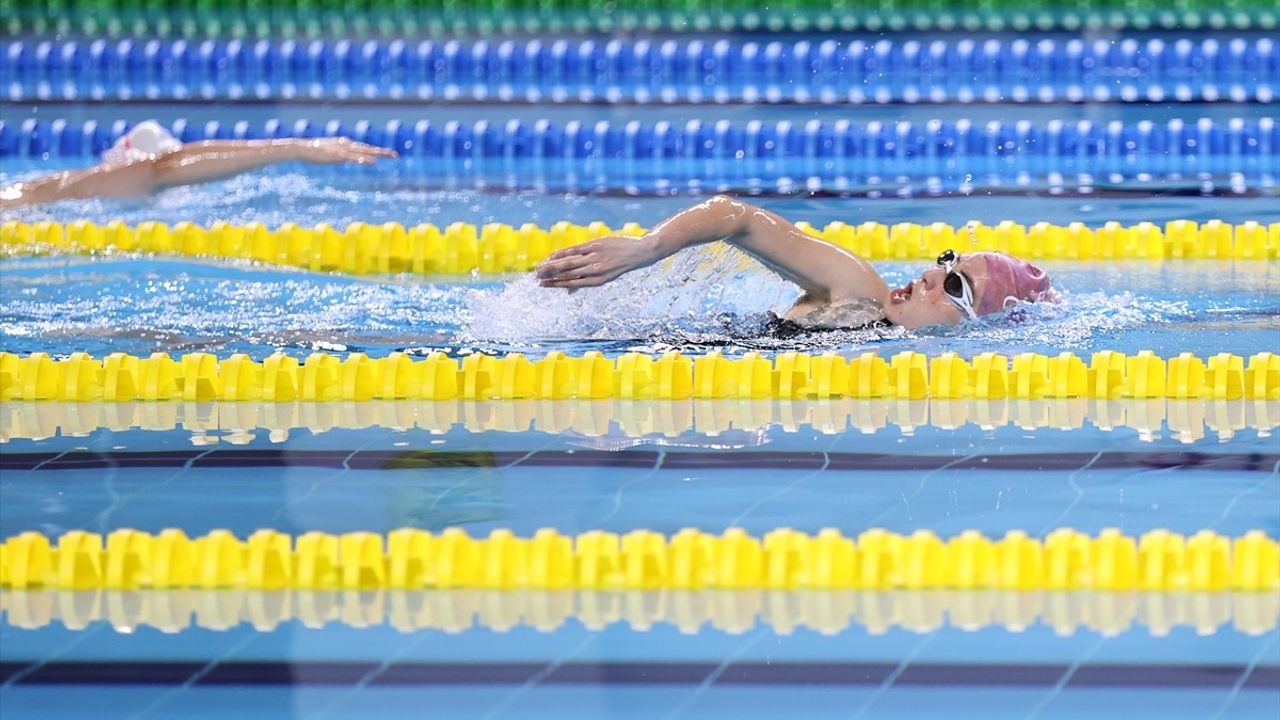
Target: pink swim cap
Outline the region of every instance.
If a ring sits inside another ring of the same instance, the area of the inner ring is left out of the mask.
[[[1042,269],[1026,261],[1000,252],[990,251],[973,254],[984,257],[987,267],[987,276],[982,295],[975,307],[975,313],[982,315],[1000,312],[1008,306],[1010,298],[1019,301],[1034,302],[1048,297],[1050,293],[1051,279]]]

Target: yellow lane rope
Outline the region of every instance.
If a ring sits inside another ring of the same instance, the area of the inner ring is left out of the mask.
[[[776,401],[769,399],[690,399],[665,401],[597,400],[428,401],[420,400],[391,400],[316,402],[5,402],[0,405],[0,441],[86,435],[96,431],[189,431],[194,444],[249,444],[263,430],[270,442],[285,442],[295,429],[318,433],[341,429],[381,428],[442,434],[457,428],[470,432],[537,432],[560,434],[569,431],[593,437],[641,438],[654,435],[676,437],[691,432],[711,437],[734,430],[755,431],[770,427],[790,433],[805,428],[832,435],[852,429],[871,435],[892,426],[906,433],[925,426],[950,431],[971,425],[987,430],[1011,425],[1028,431],[1044,428],[1071,430],[1090,426],[1107,431],[1129,427],[1145,438],[1155,438],[1167,427],[1175,439],[1188,443],[1202,439],[1208,431],[1225,440],[1246,429],[1266,433],[1280,425],[1280,401],[1246,400],[1085,399],[943,399],[903,400],[839,398]]]
[[[359,353],[342,358],[315,352],[302,361],[277,353],[259,363],[240,353],[223,359],[201,352],[172,357],[162,352],[143,358],[117,352],[100,361],[80,351],[58,361],[43,352],[24,357],[0,352],[0,401],[21,401],[265,401],[270,402],[399,399],[453,400],[762,398],[1023,399],[1063,398],[1280,399],[1280,354],[1262,351],[1247,358],[1223,352],[1204,359],[1187,352],[1166,359],[1144,350],[1130,356],[1114,351],[1097,351],[1086,361],[1068,351],[1055,356],[1027,353],[1012,357],[986,352],[967,360],[952,352],[932,357],[907,350],[887,358],[868,352],[849,359],[833,353],[817,355],[785,352],[770,360],[754,352],[732,359],[715,352],[692,358],[673,351],[658,356],[632,352],[610,360],[597,351],[572,358],[557,350],[536,361],[517,353],[498,358],[473,352],[460,361],[437,352],[418,360],[397,352],[376,360]]]
[[[647,590],[756,589],[783,590],[923,590],[1280,591],[1280,544],[1259,530],[1231,539],[1206,529],[1189,536],[1156,529],[1135,538],[1110,528],[1093,537],[1064,527],[1039,539],[1014,530],[995,540],[970,530],[945,540],[924,529],[905,536],[879,529],[866,530],[853,539],[831,528],[812,535],[783,528],[757,538],[735,527],[718,536],[687,528],[669,537],[646,529],[619,534],[592,530],[573,537],[545,528],[526,539],[501,528],[478,540],[456,526],[439,533],[404,528],[386,534],[355,532],[339,535],[311,531],[297,537],[262,528],[243,541],[224,529],[193,539],[177,528],[154,534],[121,528],[106,536],[75,530],[53,539],[32,530],[8,538],[0,549],[0,586],[16,589],[180,589],[184,588],[297,589],[544,589]]]
[[[131,226],[117,220],[101,225],[84,220],[64,224],[46,221],[27,223],[12,221],[0,225],[0,256],[52,251],[86,253],[121,251],[252,260],[313,270],[358,273],[462,274],[526,272],[555,250],[609,234],[642,235],[646,230],[634,222],[615,229],[602,222],[579,225],[561,221],[546,229],[533,224],[522,225],[453,223],[449,226],[353,223],[341,229],[325,224],[306,227],[288,223],[273,229],[257,222],[240,225],[219,221],[206,226],[183,221],[170,226],[154,220]],[[1113,221],[1096,228],[1077,221],[1064,226],[1041,222],[1029,226],[1007,220],[992,226],[973,221],[964,225],[865,222],[856,226],[836,221],[819,229],[805,222],[797,223],[806,232],[872,260],[933,260],[947,248],[967,251],[1000,250],[1033,260],[1201,259],[1272,260],[1280,258],[1280,223],[1271,223],[1174,220],[1161,225],[1145,221],[1129,227]]]
[[[458,633],[478,627],[502,633],[523,625],[548,633],[574,621],[592,631],[623,623],[640,633],[665,624],[691,635],[708,628],[731,634],[745,633],[761,625],[782,636],[804,627],[827,635],[859,626],[876,635],[897,628],[925,634],[947,626],[972,631],[995,626],[1018,633],[1039,624],[1052,628],[1057,635],[1068,636],[1082,631],[1114,636],[1140,625],[1157,638],[1185,626],[1204,636],[1226,629],[1254,636],[1273,631],[1280,620],[1280,592],[1187,593],[1179,592],[1003,591],[825,591],[751,590],[623,591],[575,590],[394,590],[390,591],[314,590],[178,590],[0,591],[4,622],[14,628],[37,629],[57,622],[70,630],[84,630],[104,621],[125,634],[147,625],[171,634],[195,627],[222,632],[246,623],[265,633],[294,620],[311,629],[335,625],[364,629],[388,626],[403,632],[430,630]]]

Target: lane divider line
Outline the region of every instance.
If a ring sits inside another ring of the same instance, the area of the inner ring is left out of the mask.
[[[405,527],[388,533],[354,532],[338,535],[311,531],[295,537],[269,529],[258,530],[244,540],[223,529],[193,539],[174,527],[154,534],[121,528],[105,536],[77,530],[52,538],[34,530],[11,536],[0,547],[0,587],[53,590],[227,588],[259,590],[306,589],[448,589],[743,590],[1042,590],[1248,592],[1280,590],[1280,544],[1258,529],[1232,539],[1206,529],[1188,536],[1157,528],[1136,538],[1111,528],[1093,536],[1063,527],[1040,539],[1015,530],[993,539],[971,529],[945,540],[925,529],[906,535],[870,528],[853,539],[830,527],[812,535],[782,527],[759,538],[733,527],[716,536],[689,527],[669,536],[646,529],[617,534],[592,530],[572,537],[546,527],[527,539],[500,528],[479,539],[454,526],[438,533]]]
[[[172,225],[150,221],[131,226],[115,220],[101,225],[85,220],[68,223],[10,221],[0,225],[0,257],[50,253],[99,254],[120,252],[254,261],[324,272],[474,276],[528,272],[554,251],[609,235],[642,236],[646,229],[633,222],[615,229],[600,221],[584,225],[559,222],[546,229],[531,223],[521,225],[453,223],[447,226],[353,223],[341,229],[325,224],[305,227],[289,223],[273,229],[256,222],[240,225],[217,221],[208,226],[183,221]],[[1041,221],[1029,226],[1007,220],[992,226],[975,221],[963,225],[865,222],[855,226],[837,221],[820,228],[803,221],[796,225],[808,234],[870,260],[932,261],[949,248],[965,252],[1000,251],[1033,260],[1091,261],[1280,260],[1280,223],[1196,221],[1176,220],[1162,226],[1146,221],[1128,227],[1113,221],[1096,228],[1077,221],[1064,226]]]
[[[658,355],[630,352],[611,360],[595,350],[574,358],[556,350],[535,361],[518,352],[501,357],[472,353],[459,360],[436,351],[418,360],[397,351],[377,360],[358,352],[343,358],[315,352],[301,360],[278,352],[258,362],[241,353],[221,359],[209,353],[187,353],[175,358],[161,351],[144,358],[116,352],[101,360],[79,351],[57,361],[44,351],[24,356],[0,352],[0,401],[122,402],[179,400],[193,402],[228,401],[271,402],[401,400],[629,399],[633,400],[886,398],[903,400],[944,399],[1051,399],[1074,398],[1129,399],[1280,400],[1280,354],[1262,351],[1247,358],[1222,352],[1204,359],[1187,352],[1166,359],[1145,350],[1132,355],[1106,350],[1093,353],[1088,362],[1068,351],[1052,356],[1026,352],[1010,358],[990,351],[967,360],[952,351],[934,357],[906,350],[886,358],[868,351],[850,359],[832,352],[814,355],[783,351],[770,360],[753,351],[733,359],[716,352],[694,357],[674,351]]]

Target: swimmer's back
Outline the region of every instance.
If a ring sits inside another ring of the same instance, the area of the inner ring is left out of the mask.
[[[886,327],[890,325],[880,304],[870,299],[858,298],[836,303],[799,301],[782,317],[769,313],[776,322],[770,320],[770,331],[780,333],[787,337],[810,332],[829,330],[856,330]]]
[[[881,317],[859,325],[825,326],[806,325],[779,316],[770,311],[767,315],[763,334],[769,337],[780,339],[791,339],[813,333],[828,332],[835,330],[854,331],[883,329],[893,326],[885,318]]]

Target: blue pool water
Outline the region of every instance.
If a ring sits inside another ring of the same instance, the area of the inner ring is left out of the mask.
[[[1274,669],[1280,660],[1279,607],[1270,593],[1227,596],[1060,593],[797,594],[793,593],[243,593],[9,593],[2,645],[10,684],[2,692],[18,716],[74,716],[86,697],[111,699],[99,717],[220,716],[251,701],[259,717],[411,717],[427,702],[460,717],[564,717],[569,702],[575,715],[772,717],[803,701],[806,717],[911,717],[942,712],[958,717],[1120,717],[1119,704],[1139,702],[1161,717],[1268,717],[1275,707]],[[832,526],[851,534],[871,525],[904,532],[927,528],[945,536],[971,528],[995,536],[1009,529],[1151,530],[1280,533],[1274,502],[1280,467],[1272,428],[1174,436],[1175,402],[1126,406],[1129,427],[1056,429],[909,426],[901,408],[842,408],[853,419],[887,412],[894,423],[870,434],[855,427],[773,424],[758,430],[636,435],[613,423],[603,437],[586,428],[480,431],[493,407],[467,406],[447,431],[326,428],[312,419],[282,432],[264,417],[258,430],[229,419],[198,429],[195,407],[182,429],[95,430],[87,435],[9,440],[0,491],[2,532],[182,528],[193,535],[224,527],[242,536],[264,526],[291,533],[462,527],[476,537],[501,527],[526,535],[543,526],[565,531],[745,527],[754,534],[785,526],[812,532]],[[94,686],[93,662],[150,677],[149,685]],[[1153,430],[1138,430],[1141,415],[1167,415]],[[688,409],[698,418],[718,413],[712,402]],[[163,420],[137,418],[143,427],[164,428]],[[929,422],[944,423],[936,404]]]
[[[1227,597],[1055,594],[845,598],[723,593],[574,595],[472,592],[414,595],[202,594],[149,600],[145,594],[10,595],[3,644],[8,708],[75,715],[85,691],[111,702],[101,717],[221,716],[250,702],[261,717],[410,717],[426,702],[459,717],[564,717],[567,703],[582,717],[773,717],[802,702],[806,717],[919,717],[922,713],[981,718],[1120,717],[1122,704],[1139,702],[1161,717],[1268,717],[1277,705],[1273,671],[1280,659],[1277,607],[1269,595]],[[1185,408],[1173,401],[1074,408],[1089,420],[1070,430],[1005,421],[946,429],[947,404],[906,409],[883,403],[657,403],[648,412],[674,412],[673,432],[638,432],[624,420],[647,412],[623,402],[553,409],[530,401],[506,423],[507,403],[462,404],[454,417],[434,403],[370,403],[327,419],[260,406],[246,423],[232,405],[174,408],[174,421],[109,406],[76,409],[121,430],[36,431],[49,408],[12,402],[0,422],[12,429],[0,491],[0,532],[180,528],[193,535],[224,527],[242,536],[264,526],[291,533],[460,527],[479,537],[496,528],[616,531],[742,528],[759,535],[775,528],[962,532],[1078,530],[1280,532],[1276,403],[1239,417],[1237,431],[1183,432]],[[582,317],[611,311],[623,294],[546,301],[524,280],[476,285],[403,278],[350,278],[230,264],[159,259],[41,257],[6,261],[5,348],[144,352],[159,347],[249,354],[450,349],[477,347],[494,352],[746,349],[707,340],[694,319],[665,324],[661,297],[647,317],[630,313],[610,337],[587,340]],[[1275,269],[1248,263],[1141,264],[1055,267],[1072,294],[1060,311],[1033,324],[1010,321],[940,333],[821,339],[845,352],[1055,350],[1249,351],[1275,345]],[[745,324],[765,297],[787,297],[762,269],[711,256],[692,288],[734,287],[723,299]],[[64,685],[103,659],[159,685]],[[548,312],[516,326],[482,324],[476,316],[501,305]],[[795,614],[806,602],[848,608],[842,613]],[[1015,620],[998,610],[1013,603],[1035,608]],[[734,418],[735,427],[715,430],[714,417]],[[879,415],[879,430],[858,427]]]
[[[743,528],[757,537],[779,527],[937,533],[1075,530],[1280,535],[1280,404],[1275,401],[582,401],[298,403],[21,403],[0,404],[0,533],[180,529],[192,537],[216,529],[385,533],[397,528],[579,532]],[[1280,597],[1273,593],[596,591],[244,592],[23,591],[0,589],[0,713],[5,719],[222,717],[695,718],[1275,718],[1280,711]],[[1273,262],[1047,262],[1064,299],[944,331],[831,332],[785,341],[758,336],[764,313],[785,307],[796,291],[739,254],[706,247],[603,288],[570,294],[536,288],[530,278],[352,277],[237,262],[129,255],[4,257],[0,262],[0,352],[249,353],[446,353],[719,352],[961,353],[1154,351],[1157,355],[1280,352],[1280,271]],[[89,200],[5,212],[5,220],[317,223],[656,222],[708,192],[750,191],[764,208],[820,226],[830,222],[1053,222],[1280,221],[1274,153],[1244,172],[1147,172],[1083,178],[1050,166],[1030,175],[906,163],[892,177],[807,162],[598,164],[407,159],[369,169],[319,169],[290,165],[137,201]],[[929,106],[678,104],[669,107],[588,105],[46,103],[25,85],[0,113],[9,128],[28,120],[238,122],[395,120],[649,123],[951,120],[1122,123],[1275,118],[1266,93],[1243,102]],[[58,156],[4,158],[0,184],[90,161]],[[876,263],[892,284],[915,275],[919,263]]]
[[[1064,295],[1061,303],[1028,306],[952,329],[825,331],[792,338],[771,337],[762,331],[769,312],[783,312],[797,296],[795,289],[740,253],[698,248],[608,286],[570,294],[538,287],[530,276],[514,276],[506,283],[406,278],[357,278],[238,264],[129,257],[32,257],[6,261],[7,302],[0,339],[10,352],[46,351],[58,356],[84,350],[101,358],[115,351],[144,355],[156,351],[245,352],[260,360],[278,349],[304,358],[308,352],[362,352],[378,358],[396,350],[422,356],[438,351],[520,352],[540,356],[557,349],[572,355],[597,349],[611,356],[631,351],[657,352],[673,349],[694,353],[791,350],[894,353],[905,349],[934,354],[953,350],[967,357],[984,352],[1056,354],[1066,349],[1084,358],[1096,350],[1152,351],[1166,357],[1189,351],[1203,357],[1225,351],[1245,356],[1274,345],[1280,329],[1280,271],[1263,263],[1221,261],[1162,263],[1044,263]],[[903,284],[921,272],[921,263],[880,263],[879,267],[892,287]]]

